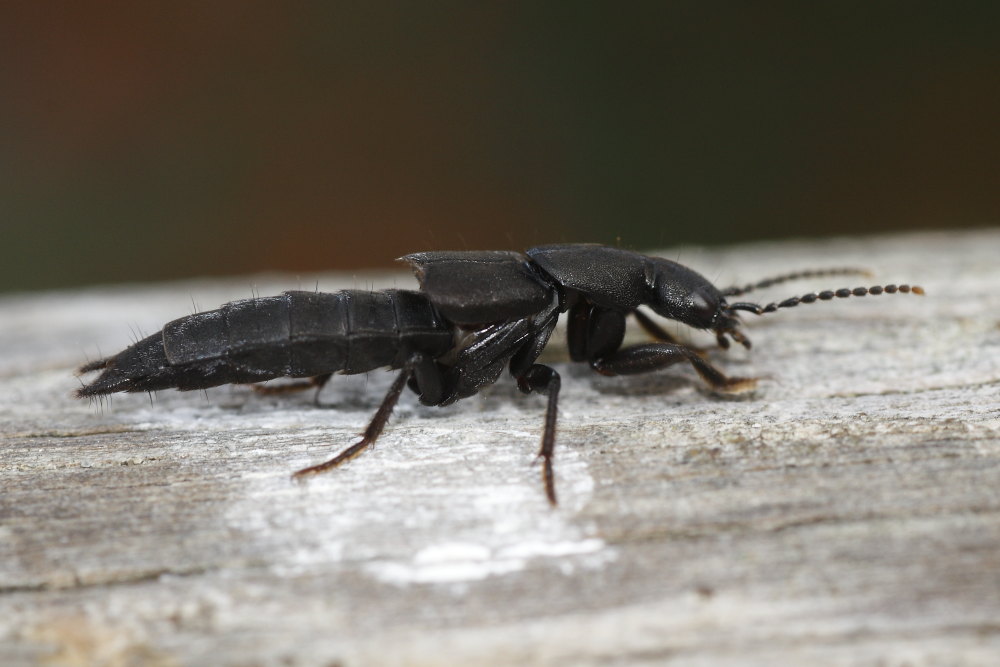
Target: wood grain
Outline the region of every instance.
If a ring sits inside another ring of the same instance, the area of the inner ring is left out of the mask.
[[[555,469],[561,506],[547,507],[535,459],[545,399],[520,395],[507,378],[478,396],[446,408],[424,408],[406,394],[377,447],[341,469],[296,485],[288,475],[352,441],[374,411],[392,375],[333,379],[315,407],[310,395],[258,396],[241,387],[117,397],[100,405],[72,399],[74,367],[192,310],[237,298],[302,287],[406,286],[408,275],[264,277],[17,295],[0,298],[0,665],[211,665],[998,664],[1000,644],[1000,230],[664,250],[724,286],[801,268],[858,264],[876,271],[875,282],[919,282],[928,296],[884,296],[805,306],[747,321],[754,350],[712,353],[728,374],[764,377],[755,393],[737,397],[713,396],[686,367],[641,377],[607,379],[563,361],[561,340],[547,354],[564,378]],[[868,281],[838,278],[775,286],[761,300]]]

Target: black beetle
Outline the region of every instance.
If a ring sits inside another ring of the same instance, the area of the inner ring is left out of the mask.
[[[422,290],[346,291],[331,293],[293,291],[277,296],[233,301],[218,309],[182,317],[116,355],[84,365],[78,372],[102,371],[99,377],[75,392],[80,397],[175,388],[188,391],[231,383],[257,383],[283,376],[309,379],[275,387],[254,386],[257,390],[272,393],[324,386],[333,373],[356,374],[384,367],[401,369],[360,440],[330,460],[294,473],[296,478],[336,467],[375,443],[405,386],[409,386],[425,405],[445,405],[472,395],[495,381],[507,367],[521,391],[549,396],[540,451],[546,496],[553,505],[556,499],[552,465],[560,376],[552,367],[536,362],[563,312],[568,312],[568,348],[572,361],[585,361],[597,372],[607,376],[651,372],[679,362],[688,362],[712,389],[729,393],[754,388],[755,378],[728,377],[705,360],[703,352],[675,340],[638,307],[645,306],[662,317],[714,333],[721,348],[729,347],[728,337],[749,348],[751,343],[741,331],[738,310],[761,314],[819,300],[895,292],[923,294],[921,287],[887,285],[812,293],[763,306],[745,302],[730,303],[725,299],[792,279],[865,272],[854,269],[832,269],[792,273],[742,287],[719,290],[697,272],[673,261],[606,246],[572,244],[535,247],[524,254],[504,251],[415,253],[401,258],[412,265]],[[632,314],[656,342],[622,347],[627,316]]]

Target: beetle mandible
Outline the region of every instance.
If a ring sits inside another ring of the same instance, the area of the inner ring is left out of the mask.
[[[924,293],[917,285],[880,285],[807,294],[764,305],[726,300],[753,290],[799,278],[866,273],[856,269],[839,268],[790,273],[741,287],[718,290],[702,275],[676,262],[613,247],[579,244],[538,246],[523,253],[503,251],[414,253],[401,258],[414,268],[421,290],[347,290],[331,293],[297,291],[230,302],[217,309],[182,317],[116,355],[83,365],[78,372],[102,371],[98,377],[75,392],[78,397],[167,389],[191,390],[242,382],[268,394],[323,386],[334,373],[357,374],[385,367],[400,370],[359,441],[329,460],[293,473],[298,478],[337,467],[360,454],[377,440],[404,388],[409,387],[424,405],[444,406],[477,393],[508,369],[521,392],[545,394],[548,398],[540,450],[545,494],[552,505],[556,504],[553,464],[560,377],[554,368],[536,362],[562,313],[567,313],[568,348],[571,360],[587,362],[597,373],[610,376],[650,372],[686,361],[714,391],[737,392],[754,388],[756,378],[728,377],[705,359],[703,352],[676,340],[638,307],[645,306],[664,318],[714,333],[720,347],[728,348],[730,338],[750,349],[750,342],[740,329],[739,311],[760,315],[818,300],[890,293]],[[655,342],[623,346],[627,316],[633,315]],[[273,388],[255,384],[279,377],[307,378]]]

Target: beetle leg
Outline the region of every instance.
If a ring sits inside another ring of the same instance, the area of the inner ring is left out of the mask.
[[[292,476],[297,479],[334,468],[356,457],[377,440],[389,418],[412,372],[412,364],[408,364],[398,375],[390,387],[378,409],[363,433],[361,440],[343,450],[331,459],[325,462],[296,471]]]
[[[642,311],[636,310],[631,312],[640,325],[653,340],[677,344],[680,342],[666,331],[656,322]]]
[[[667,343],[654,343],[631,346],[621,349],[608,356],[591,361],[591,367],[598,372],[607,376],[637,374],[658,370],[683,361],[690,363],[705,382],[715,390],[726,392],[740,392],[753,389],[757,382],[756,378],[728,377],[706,361],[694,350],[682,345]]]
[[[543,460],[543,479],[546,495],[551,505],[555,506],[557,502],[555,490],[553,466],[552,462],[555,440],[558,396],[561,384],[560,375],[551,367],[540,364],[532,364],[525,373],[517,378],[519,389],[525,393],[538,392],[548,396],[548,402],[542,439],[538,457]]]
[[[440,405],[448,394],[442,367],[432,358],[426,355],[418,354],[411,360],[413,371],[408,380],[407,384],[414,393],[418,394],[420,402],[425,405]]]
[[[624,338],[625,330],[625,315],[617,311],[595,305],[585,301],[579,301],[571,310],[567,325],[567,338],[570,356],[573,361],[583,361],[608,354],[619,348]]]
[[[576,361],[583,361],[587,359],[586,350],[586,339],[589,327],[588,325],[593,305],[582,299],[570,308],[567,319],[567,337],[568,349],[571,360]]]
[[[557,315],[538,322],[530,340],[521,347],[511,358],[509,368],[517,383],[520,390],[525,393],[537,392],[548,396],[548,401],[540,450],[538,456],[543,462],[543,482],[547,498],[552,506],[557,505],[552,461],[555,441],[558,395],[561,384],[561,379],[557,372],[549,366],[534,363],[547,343],[556,324]]]
[[[313,401],[318,404],[319,393],[332,376],[332,373],[327,373],[303,380],[287,383],[274,385],[254,384],[249,386],[254,392],[265,395],[274,395],[307,390],[311,388],[316,388],[316,393]]]
[[[654,340],[681,345],[681,343],[644,312],[635,309],[632,313],[640,325]],[[704,348],[698,347],[686,346],[690,350],[706,360],[710,353]],[[728,342],[723,347],[728,346]]]

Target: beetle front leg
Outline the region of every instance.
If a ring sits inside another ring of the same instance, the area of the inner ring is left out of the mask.
[[[632,313],[642,328],[655,340],[672,344],[683,345],[679,341],[670,334],[660,325],[646,314],[639,310],[632,311]],[[698,347],[686,346],[690,350],[704,359],[708,358],[709,354],[707,349]]]
[[[706,361],[694,350],[685,346],[671,343],[654,343],[631,346],[621,349],[608,356],[592,360],[591,367],[601,374],[610,376],[645,373],[661,369],[683,361],[690,363],[705,382],[715,390],[733,393],[747,391],[754,388],[757,382],[756,378],[728,377]]]
[[[651,318],[640,310],[636,310],[631,313],[640,325],[647,333],[651,337],[655,340],[675,344],[679,344],[678,340],[670,334]]]
[[[525,373],[517,378],[518,386],[521,391],[525,393],[538,392],[548,396],[548,402],[542,439],[538,457],[543,460],[543,479],[546,495],[551,505],[555,506],[557,502],[554,483],[553,456],[557,418],[557,410],[558,396],[561,385],[561,379],[558,373],[550,367],[540,364],[532,364]]]

